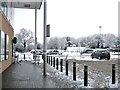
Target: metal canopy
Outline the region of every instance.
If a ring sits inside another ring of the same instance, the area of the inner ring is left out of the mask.
[[[40,9],[41,5],[43,0],[7,0],[7,2],[10,2],[13,8],[17,8],[30,9],[36,9],[34,8]]]

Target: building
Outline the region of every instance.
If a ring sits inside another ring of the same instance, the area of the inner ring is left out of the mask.
[[[14,30],[12,26],[14,21],[12,17],[13,17],[14,13],[14,9],[12,7],[12,2],[8,2],[5,0],[2,1],[4,2],[0,2],[0,72],[2,72],[9,67],[12,63],[13,58],[12,55],[12,40],[14,36]]]
[[[14,0],[1,0],[0,3],[0,71],[3,72],[5,70],[12,64],[13,60],[13,45],[12,41],[14,36],[14,31],[13,27],[14,25],[14,8],[16,8],[35,9],[36,13],[35,11],[35,17],[36,19],[37,13],[37,9],[40,9],[42,2],[42,0],[25,0],[27,1],[17,0],[18,1]],[[37,20],[35,19],[35,31],[36,29],[36,24],[37,24],[36,22]]]

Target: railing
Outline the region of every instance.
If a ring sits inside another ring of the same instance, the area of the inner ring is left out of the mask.
[[[96,81],[93,83],[98,83],[99,80],[99,83],[96,87],[101,83],[102,83],[101,81],[104,81],[103,83],[106,84],[104,83],[105,81],[105,76],[106,77],[102,71],[98,72],[100,71],[96,72],[98,70],[93,70],[93,71],[88,68],[92,68],[92,65],[88,64],[88,65],[84,63],[84,66],[83,63],[80,63],[75,60],[70,59],[72,60],[62,59],[57,56],[53,56],[49,55],[47,57],[47,63],[55,68],[55,69],[60,71],[61,72],[65,71],[65,75],[67,76],[71,75],[71,71],[72,72],[72,76],[74,81],[77,81],[77,78],[82,78],[84,81],[84,86],[89,86],[87,85],[91,83],[89,82],[91,78],[93,79],[97,79],[98,76],[99,78],[97,82],[97,80],[93,80]],[[109,78],[113,78],[111,80],[112,84],[115,84],[116,82],[116,69],[115,64],[110,64],[112,65],[108,67],[111,67],[112,70],[109,70],[111,74],[111,77]],[[91,76],[94,74],[95,74],[95,77]],[[93,64],[95,65],[94,61]],[[106,80],[108,80],[107,78]]]

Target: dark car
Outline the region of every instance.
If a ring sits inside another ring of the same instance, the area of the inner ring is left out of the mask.
[[[110,57],[110,52],[106,50],[98,50],[94,51],[91,55],[92,59],[95,58],[99,59],[99,60],[107,58],[109,61]]]
[[[111,48],[111,51],[114,52],[120,52],[120,48]]]

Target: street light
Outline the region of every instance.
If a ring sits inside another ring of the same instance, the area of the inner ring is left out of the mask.
[[[43,12],[44,16],[44,21],[43,19],[44,26],[43,39],[43,58],[44,56],[43,61],[43,75],[46,76],[46,63],[47,57],[46,53],[47,47],[47,34],[46,36],[47,32],[47,25],[46,27],[47,23],[47,0],[44,0],[44,14]]]
[[[100,38],[101,36],[101,30],[102,26],[99,26],[100,30]]]
[[[37,43],[37,7],[35,7],[35,55],[34,60],[35,58],[35,65],[36,63],[36,58],[37,54],[36,56]]]
[[[99,48],[102,48],[102,41],[101,30],[102,26],[99,26],[100,30],[100,37],[99,44]]]

